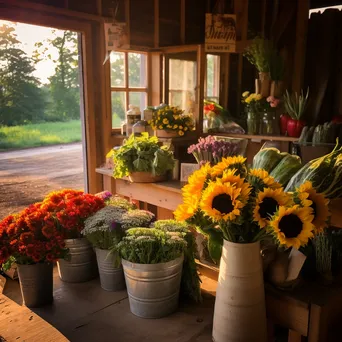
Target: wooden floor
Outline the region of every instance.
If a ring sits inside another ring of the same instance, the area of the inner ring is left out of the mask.
[[[22,303],[18,282],[8,280],[5,287],[4,294],[17,303],[10,302],[0,303],[1,316],[0,323],[0,336],[7,337],[7,341],[48,342],[70,341],[81,342],[170,342],[212,342],[211,335],[214,297],[209,293],[214,290],[209,279],[203,278],[203,286],[207,287],[208,292],[204,294],[203,304],[195,305],[191,303],[182,303],[177,313],[168,317],[156,320],[139,318],[131,314],[126,291],[116,292],[106,292],[100,288],[99,279],[79,284],[69,284],[61,282],[55,271],[54,278],[54,301],[53,305],[31,311],[27,308],[19,307],[24,310],[20,315],[20,326],[12,318],[18,310],[18,305]],[[49,323],[44,329],[38,332],[33,329],[26,330],[34,322],[40,323],[41,318]],[[41,336],[50,329],[55,333],[49,333],[46,338]],[[8,317],[6,318],[3,311],[8,303],[11,305],[6,308]]]

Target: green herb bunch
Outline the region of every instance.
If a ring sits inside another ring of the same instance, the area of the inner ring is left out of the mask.
[[[114,152],[113,161],[114,159],[114,171],[113,176],[116,178],[121,178],[127,176],[133,172],[152,172],[153,175],[164,175],[168,170],[172,170],[174,166],[174,162],[173,153],[165,146],[160,146],[157,137],[149,137],[148,133],[143,132],[141,137],[136,137],[132,135],[127,139],[119,149]]]
[[[124,234],[124,232],[121,226],[121,219],[126,210],[119,207],[111,206],[106,206],[85,221],[84,229],[81,232],[94,247],[97,248],[106,250],[111,248],[121,241]]]
[[[132,228],[127,231],[127,236],[123,237],[122,241],[113,249],[114,252],[118,251],[121,258],[133,263],[146,264],[151,264],[164,263],[175,259],[181,256],[186,248],[187,244],[184,238],[184,234],[176,232],[166,232],[153,228]]]
[[[201,293],[200,285],[201,281],[197,271],[197,268],[195,260],[196,250],[196,245],[194,235],[190,230],[188,225],[184,222],[180,222],[173,220],[159,220],[154,223],[154,228],[160,230],[164,232],[176,232],[180,233],[185,234],[184,238],[187,243],[187,247],[184,253],[184,260],[182,273],[181,288],[181,294],[185,296],[190,298],[196,302],[200,302],[202,300]]]
[[[155,216],[152,212],[144,210],[134,209],[136,210],[131,210],[124,213],[121,218],[120,222],[124,230],[137,227],[149,227],[154,220],[155,220]]]
[[[290,115],[292,119],[296,120],[300,120],[304,113],[306,109],[308,100],[309,92],[309,88],[304,96],[303,89],[300,94],[300,96],[297,92],[290,94],[286,89],[286,93],[284,95],[284,104],[286,112]]]
[[[271,80],[278,81],[282,80],[284,73],[284,63],[282,57],[281,57],[271,41],[258,36],[253,39],[251,44],[245,49],[244,55],[252,65],[254,65],[259,72],[270,73]]]

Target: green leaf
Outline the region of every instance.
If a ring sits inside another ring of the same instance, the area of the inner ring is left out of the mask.
[[[220,260],[222,252],[223,241],[223,237],[221,232],[220,231],[210,230],[208,233],[208,248],[210,256],[216,264],[218,264]]]

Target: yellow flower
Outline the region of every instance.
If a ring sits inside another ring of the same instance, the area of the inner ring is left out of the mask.
[[[241,189],[237,188],[229,183],[215,182],[211,181],[208,186],[203,192],[202,198],[200,203],[200,207],[206,216],[210,217],[213,221],[218,222],[222,220],[227,221],[234,221],[240,214],[240,210],[243,208],[244,204],[238,199],[241,193]]]
[[[222,175],[223,171],[229,168],[235,168],[239,170],[237,171],[241,171],[241,168],[245,168],[245,166],[246,158],[245,158],[241,156],[234,156],[232,157],[222,158],[222,161],[215,165],[212,169],[212,177],[214,178],[218,176]]]
[[[167,128],[172,129],[172,126],[171,125],[167,125]]]
[[[249,96],[245,99],[245,103],[249,104],[253,99],[251,95]]]
[[[255,207],[253,211],[253,221],[257,222],[260,228],[263,228],[267,226],[271,218],[277,211],[280,206],[286,206],[290,205],[292,201],[290,195],[284,192],[282,188],[278,189],[273,189],[267,188],[257,194],[256,203]]]
[[[183,136],[184,134],[184,132],[180,130],[181,131],[178,131],[179,136]]]
[[[181,131],[183,128],[183,126],[180,125],[179,128]]]
[[[167,124],[165,125],[169,124],[169,120],[166,118],[163,119],[163,124]]]
[[[229,183],[241,189],[241,199],[246,203],[248,199],[251,191],[251,188],[249,184],[245,182],[245,178],[241,178],[241,176],[237,174],[238,169],[230,169],[223,171],[222,177],[218,179],[224,183]]]
[[[312,207],[313,211],[314,218],[312,223],[315,227],[317,232],[321,232],[327,225],[327,222],[330,215],[328,207],[329,201],[322,193],[318,193],[313,187],[311,182],[307,181],[298,188],[295,194],[301,206],[308,207]]]
[[[188,129],[188,127],[184,127],[184,131],[187,131]]]
[[[254,100],[258,101],[262,99],[262,95],[260,94],[256,94],[254,98]]]
[[[197,209],[197,206],[186,204],[180,204],[177,208],[174,213],[175,219],[178,221],[184,221],[192,217],[195,213]]]
[[[158,128],[161,130],[163,129],[163,126],[161,125],[160,124]]]
[[[249,172],[249,183],[256,188],[262,191],[264,187],[269,188],[276,189],[281,188],[281,184],[275,181],[273,177],[269,175],[269,173],[263,169],[250,169]]]
[[[175,124],[173,127],[173,129],[177,129],[178,127],[179,126]]]
[[[313,237],[314,225],[312,224],[313,218],[312,209],[308,207],[300,207],[296,205],[290,208],[287,208],[281,205],[277,213],[270,222],[270,229],[271,229],[281,245],[283,245],[289,248],[292,247],[298,249],[308,243],[309,239]]]
[[[244,98],[248,96],[249,96],[250,92],[248,91],[246,91],[242,93],[242,97]]]

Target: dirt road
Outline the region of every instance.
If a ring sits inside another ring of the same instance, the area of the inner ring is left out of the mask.
[[[21,210],[32,203],[42,200],[45,195],[51,191],[65,188],[82,189],[84,183],[83,176],[82,147],[80,143],[75,144],[62,145],[29,149],[17,151],[0,153],[0,220],[7,215]]]

